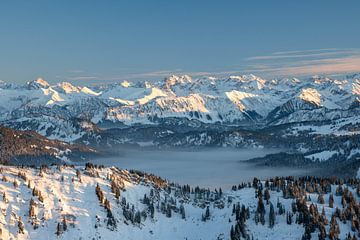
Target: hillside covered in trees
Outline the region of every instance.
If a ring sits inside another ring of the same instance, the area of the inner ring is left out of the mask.
[[[60,165],[49,167],[32,168],[4,166],[0,168],[0,233],[2,239],[112,239],[131,239],[135,236],[139,239],[301,239],[358,239],[360,228],[360,181],[356,179],[347,179],[306,177],[298,178],[289,177],[275,178],[261,181],[255,177],[251,182],[235,184],[230,190],[218,189],[212,190],[194,186],[174,184],[154,175],[138,171],[129,171],[116,168],[106,168],[89,164],[84,167],[76,167],[68,165]]]
[[[51,140],[33,131],[22,131],[16,130],[6,127],[0,125],[0,163],[5,164],[19,164],[32,165],[44,163],[48,164],[53,163],[66,162],[71,157],[75,157],[80,158],[81,155],[85,156],[89,154],[95,154],[94,150],[85,146],[79,145],[74,145],[56,140]]]

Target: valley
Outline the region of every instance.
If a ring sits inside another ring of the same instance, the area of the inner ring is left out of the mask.
[[[92,163],[109,167],[114,166],[125,169],[134,169],[152,173],[161,176],[169,181],[181,184],[197,185],[202,187],[230,189],[234,182],[242,182],[251,181],[254,176],[264,179],[269,177],[294,175],[292,176],[306,175],[310,175],[316,171],[287,167],[273,168],[256,166],[250,162],[246,162],[246,160],[257,157],[265,156],[266,154],[273,153],[280,151],[275,149],[271,150],[261,149],[221,149],[207,148],[203,149],[189,151],[185,149],[181,150],[129,150],[125,150],[117,156],[96,159],[89,161]]]

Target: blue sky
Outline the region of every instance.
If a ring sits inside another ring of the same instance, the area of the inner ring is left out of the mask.
[[[96,83],[138,79],[145,80],[160,79],[170,74],[211,75],[225,75],[251,73],[266,77],[270,76],[328,74],[360,71],[360,1],[339,1],[325,0],[309,1],[269,0],[259,1],[148,1],[109,1],[66,1],[28,1],[6,0],[0,2],[0,79],[9,82],[25,82],[41,76],[50,82],[67,81],[76,82],[81,85],[87,82]]]

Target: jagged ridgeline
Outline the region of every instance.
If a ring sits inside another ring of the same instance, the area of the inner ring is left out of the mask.
[[[44,166],[39,168],[4,166],[0,168],[0,189],[2,197],[0,201],[0,233],[2,239],[77,239],[81,238],[100,239],[140,239],[313,239],[358,239],[360,230],[359,213],[360,183],[358,179],[347,179],[306,177],[298,178],[289,177],[273,178],[262,182],[256,178],[251,182],[234,185],[230,191],[224,191],[220,188],[213,190],[171,183],[154,175],[138,171],[130,171],[87,164],[83,167],[75,167],[70,165]]]
[[[203,77],[194,79],[189,76],[171,76],[161,81],[134,83],[125,81],[121,83],[90,87],[84,86],[77,86],[64,82],[52,85],[41,79],[29,82],[24,85],[7,84],[1,81],[0,86],[1,91],[0,122],[17,129],[34,130],[47,137],[65,141],[85,140],[98,133],[100,127],[123,127],[143,125],[168,126],[180,126],[184,130],[192,129],[200,127],[204,129],[211,128],[219,129],[219,125],[226,129],[235,125],[250,129],[262,126],[277,126],[283,124],[317,122],[323,125],[333,120],[355,118],[358,124],[359,111],[360,79],[359,74],[337,78],[322,77],[318,76],[307,79],[288,78],[267,80],[253,75],[233,76],[226,78]],[[356,124],[351,131],[358,129]]]

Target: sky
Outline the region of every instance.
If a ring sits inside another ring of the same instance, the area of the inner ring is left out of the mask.
[[[253,73],[265,77],[298,76],[360,72],[360,0],[335,1],[331,0],[311,0],[295,1],[283,0],[221,1],[201,0],[163,1],[159,0],[87,1],[73,0],[51,1],[5,0],[0,2],[0,79],[7,82],[22,83],[41,77],[50,82],[70,81],[78,84],[112,82],[126,80],[146,80],[161,79],[172,74],[188,74],[195,77],[204,75],[217,76]]]

